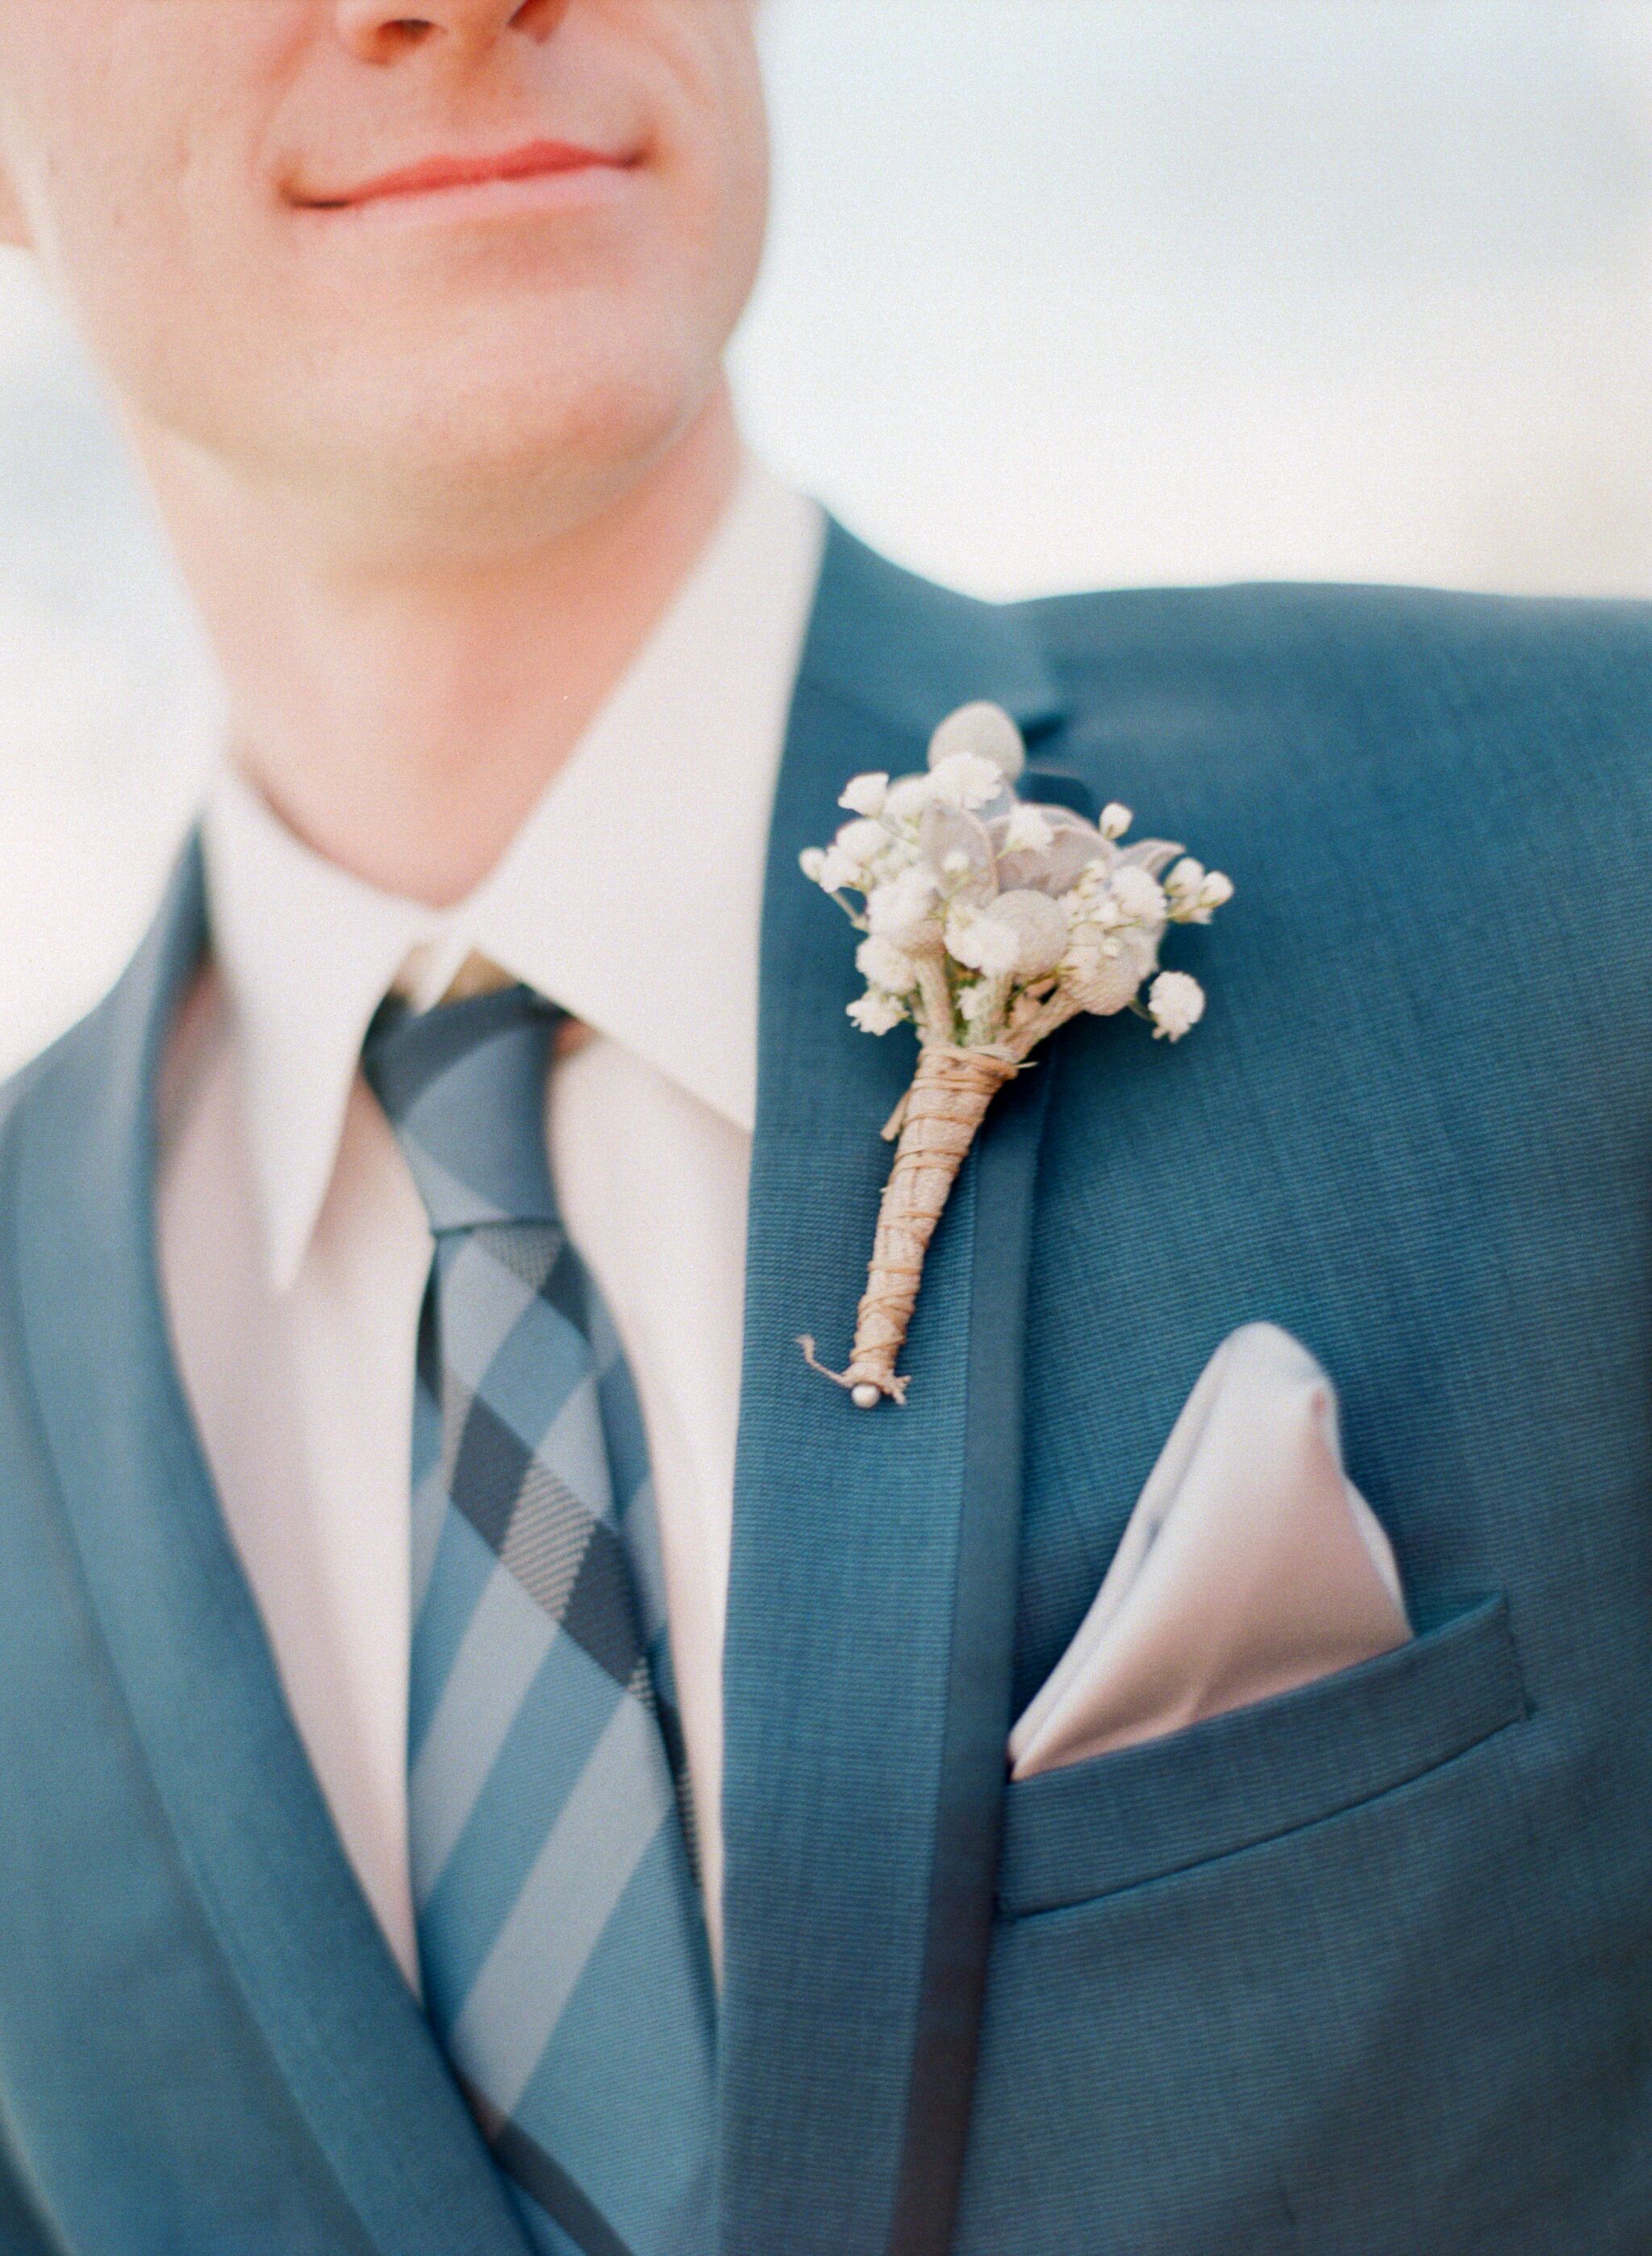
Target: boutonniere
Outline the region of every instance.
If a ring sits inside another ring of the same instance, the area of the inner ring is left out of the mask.
[[[1161,839],[1122,844],[1134,820],[1127,807],[1112,803],[1094,825],[1063,807],[1023,802],[1015,788],[1025,765],[1025,745],[1012,716],[995,704],[974,704],[945,720],[931,742],[927,772],[893,779],[882,772],[854,777],[839,802],[851,814],[829,847],[805,851],[803,873],[839,902],[862,938],[855,959],[867,989],[847,1009],[862,1032],[879,1036],[910,1021],[920,1042],[915,1077],[882,1135],[896,1144],[847,1370],[830,1372],[818,1359],[812,1337],[799,1342],[812,1366],[850,1391],[858,1407],[872,1408],[884,1397],[903,1403],[909,1380],[896,1371],[918,1294],[925,1254],[953,1183],[993,1099],[1047,1037],[1074,1017],[1134,1012],[1174,1043],[1204,1015],[1205,991],[1186,973],[1159,969],[1159,947],[1170,924],[1204,924],[1233,894],[1233,884]]]

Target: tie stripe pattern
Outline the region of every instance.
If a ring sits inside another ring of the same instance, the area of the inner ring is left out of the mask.
[[[544,1090],[557,1013],[528,989],[515,988],[415,1013],[387,1004],[370,1029],[362,1061],[427,1208],[435,1251],[419,1331],[413,1441],[413,1615],[409,1733],[410,1852],[425,2006],[538,2248],[563,2256],[700,2256],[713,2245],[713,1998],[674,1703],[654,1500],[635,1386],[607,1309],[559,1223],[545,1146]]]

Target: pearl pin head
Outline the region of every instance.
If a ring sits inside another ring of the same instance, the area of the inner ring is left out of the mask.
[[[863,1382],[852,1388],[851,1399],[855,1406],[862,1410],[871,1410],[877,1406],[882,1398],[881,1389],[870,1382]]]

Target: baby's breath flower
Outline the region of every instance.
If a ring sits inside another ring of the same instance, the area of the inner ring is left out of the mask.
[[[1164,921],[1168,909],[1164,889],[1146,871],[1128,865],[1115,871],[1108,886],[1113,901],[1127,923],[1159,927]]]
[[[995,918],[989,910],[980,910],[965,904],[953,908],[946,925],[946,942],[948,952],[958,962],[992,977],[1014,973],[1020,948],[1017,935],[1011,925]]]
[[[839,805],[861,817],[876,817],[882,813],[888,795],[889,778],[886,772],[863,774],[852,779],[840,797]]]
[[[909,956],[882,934],[872,934],[861,943],[855,956],[856,967],[870,984],[895,996],[906,995],[917,983],[917,970]]]
[[[818,846],[811,846],[803,850],[799,857],[799,864],[805,877],[812,883],[820,884],[826,868],[827,857],[826,851]]]
[[[1011,852],[1024,851],[1041,854],[1046,851],[1053,842],[1055,833],[1048,820],[1036,807],[1017,804],[1005,828],[1004,850]]]
[[[1095,861],[1086,866],[1077,881],[1061,898],[1061,905],[1072,921],[1081,921],[1093,912],[1106,874],[1100,861]]]
[[[882,812],[885,821],[898,822],[915,821],[934,798],[931,779],[928,772],[901,778],[889,786]]]
[[[1199,982],[1185,973],[1164,970],[1154,981],[1149,993],[1148,1006],[1155,1023],[1155,1036],[1177,1042],[1197,1024],[1205,1013],[1206,998]]]
[[[1056,969],[1067,946],[1067,921],[1057,904],[1045,896],[1029,891],[1013,891],[981,908],[960,904],[953,909],[945,929],[947,949],[957,961],[991,977],[1037,978]]]
[[[1104,809],[1098,826],[1102,838],[1115,842],[1128,832],[1134,819],[1131,810],[1119,802],[1110,802]]]
[[[933,797],[969,813],[986,805],[1002,793],[1005,785],[1002,772],[994,762],[967,751],[958,751],[942,759],[930,772],[928,779]]]
[[[847,1013],[861,1032],[875,1035],[888,1033],[903,1022],[907,1015],[905,1010],[889,996],[872,991],[847,1005]]]
[[[889,842],[889,836],[881,822],[862,817],[840,827],[833,842],[833,850],[857,867],[863,869],[879,856]]]
[[[1214,912],[1233,898],[1233,882],[1220,871],[1206,872],[1203,866],[1190,857],[1176,864],[1164,879],[1171,918],[1177,922],[1202,925],[1210,924]]]
[[[865,873],[861,865],[835,844],[824,854],[815,880],[828,892],[837,893],[847,888],[860,889]]]
[[[933,878],[921,868],[911,868],[875,888],[868,899],[868,921],[871,932],[901,948],[910,949],[931,944],[936,936],[937,890]]]

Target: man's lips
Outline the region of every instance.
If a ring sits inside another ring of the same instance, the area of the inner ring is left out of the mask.
[[[317,209],[346,209],[392,199],[411,197],[496,181],[523,180],[600,169],[626,170],[630,159],[571,144],[537,140],[507,151],[487,154],[438,156],[390,171],[341,190],[304,194],[296,200]]]

